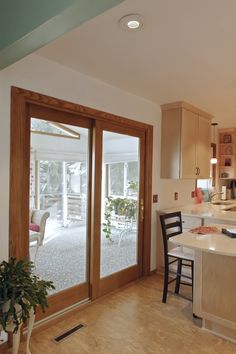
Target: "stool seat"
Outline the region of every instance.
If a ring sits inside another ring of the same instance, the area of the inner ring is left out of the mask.
[[[174,248],[169,251],[168,252],[168,256],[170,256],[183,259],[184,260],[194,261],[194,252],[193,250],[186,247],[179,246],[175,248]]]

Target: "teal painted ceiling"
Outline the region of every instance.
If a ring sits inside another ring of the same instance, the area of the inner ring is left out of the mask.
[[[0,0],[0,69],[4,68],[36,50],[86,21],[94,17],[125,0],[46,0]]]

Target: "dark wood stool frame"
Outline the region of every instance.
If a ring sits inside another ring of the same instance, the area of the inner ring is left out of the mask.
[[[160,219],[162,231],[164,252],[164,280],[163,295],[162,302],[166,304],[168,289],[168,285],[176,280],[175,289],[175,293],[179,294],[180,287],[181,283],[183,285],[192,286],[192,297],[191,302],[193,299],[193,290],[194,268],[194,261],[187,258],[181,257],[177,257],[169,254],[168,247],[168,240],[172,237],[182,233],[182,219],[181,212],[175,212],[171,213],[160,215]],[[182,266],[191,267],[191,276],[183,275],[182,272]],[[169,270],[169,266],[177,261],[177,272],[171,271]],[[186,278],[191,280],[191,283],[181,281],[181,277]],[[173,222],[167,223],[166,224],[166,220],[176,218],[177,220]],[[169,279],[169,273],[177,276],[169,281]],[[171,232],[170,229],[174,229],[176,231]],[[168,260],[171,256],[172,260]],[[189,261],[191,263],[185,263]]]

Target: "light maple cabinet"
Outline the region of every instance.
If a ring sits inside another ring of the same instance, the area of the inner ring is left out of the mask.
[[[211,120],[213,117],[209,114],[183,101],[160,106],[162,110],[161,159],[161,178],[170,178],[177,179],[181,178],[192,179],[206,179],[210,177],[210,146]]]

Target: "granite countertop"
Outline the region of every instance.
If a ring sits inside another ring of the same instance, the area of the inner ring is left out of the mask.
[[[215,201],[212,203],[190,204],[188,205],[165,209],[164,209],[160,211],[165,213],[170,212],[181,211],[182,215],[185,216],[192,216],[202,218],[208,218],[216,220],[220,220],[224,221],[235,222],[236,224],[236,200],[230,200],[224,201],[218,200],[220,201]],[[231,208],[235,208],[235,211],[230,211],[229,209]],[[214,204],[216,203],[220,203],[225,203],[220,205]]]

